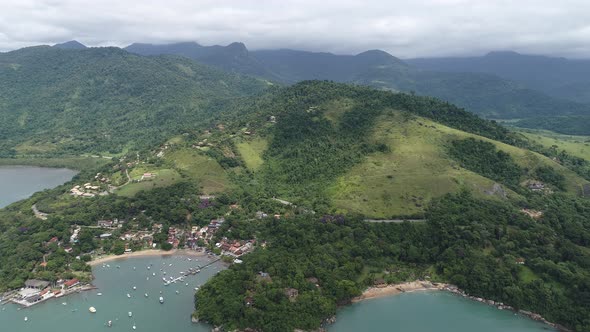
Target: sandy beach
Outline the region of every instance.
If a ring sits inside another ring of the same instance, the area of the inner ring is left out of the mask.
[[[204,256],[208,255],[204,252],[191,250],[182,249],[178,249],[167,251],[151,249],[149,250],[144,250],[125,254],[121,255],[109,255],[98,258],[87,263],[91,266],[94,266],[113,261],[117,260],[121,260],[129,258],[145,257],[164,256],[180,255],[189,256]]]
[[[388,285],[383,287],[371,287],[367,289],[359,296],[352,299],[353,303],[369,299],[384,297],[398,294],[408,292],[422,291],[433,290],[442,290],[447,284],[434,284],[428,281],[411,281],[413,282],[408,282],[397,284]]]

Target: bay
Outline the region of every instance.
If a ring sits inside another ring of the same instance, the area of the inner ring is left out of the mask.
[[[0,311],[0,331],[57,331],[64,332],[131,331],[134,324],[138,331],[157,332],[167,331],[182,332],[210,332],[211,326],[204,324],[191,324],[190,316],[194,309],[194,288],[199,287],[224,267],[222,263],[215,263],[197,274],[187,276],[184,282],[164,286],[163,277],[177,277],[181,271],[187,271],[189,267],[203,266],[210,261],[206,256],[196,257],[177,256],[141,257],[109,262],[110,267],[97,266],[92,269],[96,279],[92,282],[98,289],[79,293],[57,299],[52,299],[29,308],[19,310],[17,305],[10,304],[4,305]],[[98,311],[93,314],[87,309],[92,306]],[[106,324],[110,319],[113,323],[111,328],[107,328]],[[164,299],[164,304],[158,303],[161,295]],[[128,317],[128,312],[132,312],[132,317]]]
[[[66,182],[72,179],[73,176],[77,174],[77,171],[63,168],[51,168],[27,166],[0,166],[0,208],[4,207],[19,200],[24,199],[36,192],[41,190],[53,188]]]
[[[555,331],[550,327],[546,325],[515,314],[510,311],[499,310],[494,307],[457,296],[447,292],[435,291],[431,292],[421,292],[407,293],[381,298],[362,301],[343,308],[338,312],[336,322],[327,329],[331,332],[381,331],[426,332],[430,331],[437,332],[538,332]]]

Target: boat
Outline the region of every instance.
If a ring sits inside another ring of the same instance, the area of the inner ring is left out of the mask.
[[[133,330],[136,330],[136,326],[135,323],[132,327]]]
[[[190,285],[187,283],[184,285],[188,287]]]
[[[152,276],[155,276],[157,274],[153,273],[152,272]]]
[[[180,291],[176,290],[176,294],[179,294],[179,292]]]
[[[115,267],[118,269],[121,267],[118,265]]]
[[[159,297],[159,302],[163,304],[164,302],[164,298],[163,297]]]
[[[128,312],[128,317],[132,317],[132,312],[130,312],[132,311]]]
[[[147,266],[148,271],[150,269],[152,268],[149,266]]]
[[[138,288],[135,286],[133,286],[133,290],[136,290]]]
[[[98,292],[100,293],[97,293],[97,296],[102,296],[102,293]]]
[[[133,267],[133,270],[136,270],[136,267]]]
[[[131,298],[131,295],[129,294],[126,295],[128,296],[126,297]]]
[[[110,319],[107,323],[108,328],[109,327],[112,327],[112,322]]]
[[[148,294],[147,293],[143,294],[146,296],[144,297],[148,297]]]
[[[28,317],[24,317],[24,320],[25,322],[28,321]]]
[[[90,307],[89,310],[90,313],[96,313],[97,311],[95,307]]]
[[[63,302],[62,305],[66,306],[68,304],[65,302]]]

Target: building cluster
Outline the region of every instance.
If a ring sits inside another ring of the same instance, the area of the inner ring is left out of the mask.
[[[237,258],[243,255],[252,251],[255,244],[255,240],[229,240],[226,238],[224,238],[219,242],[214,245],[221,250],[223,255],[231,256],[232,257]]]
[[[86,183],[82,185],[76,185],[71,189],[70,190],[71,195],[79,197],[94,197],[98,195],[105,195],[109,193],[106,191],[101,191],[101,186],[99,185],[94,185],[91,183]]]
[[[57,298],[78,290],[81,285],[78,279],[74,278],[69,280],[58,280],[53,286],[49,281],[32,279],[27,280],[23,288],[21,288],[11,300],[13,302],[27,307],[44,301],[48,299],[56,297]]]

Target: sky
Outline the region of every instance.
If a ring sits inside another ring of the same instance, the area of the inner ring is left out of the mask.
[[[41,44],[52,44],[75,39],[89,46],[126,46],[134,42],[155,43],[159,44],[183,41],[195,41],[203,45],[225,45],[235,41],[244,42],[249,49],[266,49],[289,48],[312,51],[325,51],[340,54],[355,54],[370,49],[381,49],[401,58],[480,55],[495,50],[512,50],[527,54],[538,54],[576,58],[590,58],[590,0],[425,0],[421,1],[375,0],[274,0],[168,0],[164,1],[142,0],[0,0],[0,52]]]

